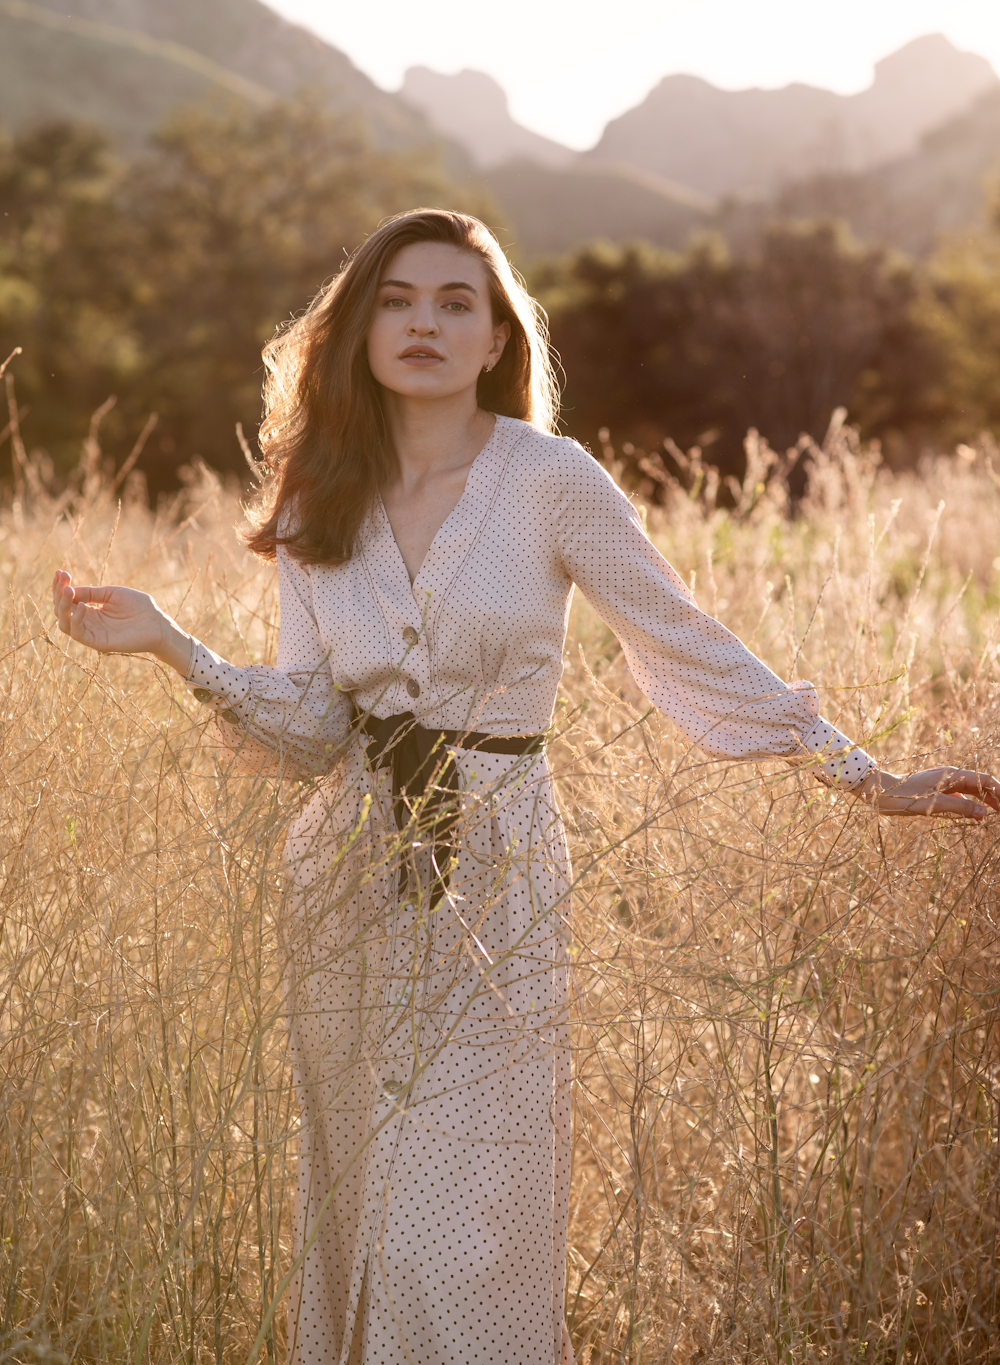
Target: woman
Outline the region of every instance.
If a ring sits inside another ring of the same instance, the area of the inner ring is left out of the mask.
[[[123,587],[75,587],[61,570],[53,586],[60,629],[97,650],[150,652],[176,669],[216,711],[231,745],[261,746],[317,783],[289,838],[290,1018],[302,1123],[296,1223],[300,1270],[290,1304],[290,1354],[298,1362],[540,1365],[573,1360],[563,1318],[569,1143],[564,940],[569,867],[541,739],[552,720],[572,586],[577,583],[619,637],[639,686],[704,751],[733,758],[786,758],[888,813],[984,816],[1000,806],[1000,785],[991,776],[947,768],[894,777],[821,717],[811,684],[784,684],[718,623],[698,610],[680,578],[646,539],[632,505],[584,449],[554,434],[555,389],[541,320],[493,238],[474,218],[424,209],[389,221],[370,237],[307,311],[268,348],[267,413],[261,440],[271,475],[251,516],[250,548],[277,561],[282,605],[277,666],[241,668],[226,663],[164,615],[149,596]]]

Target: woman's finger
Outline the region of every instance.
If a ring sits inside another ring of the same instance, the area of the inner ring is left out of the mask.
[[[75,639],[82,640],[89,639],[90,629],[95,613],[94,609],[78,601],[75,596],[71,597],[68,590],[64,595],[60,615],[62,629]]]
[[[59,629],[64,633],[70,633],[70,615],[74,600],[74,592],[72,586],[65,582],[54,588],[53,601]]]
[[[960,796],[943,793],[936,793],[928,795],[907,797],[881,795],[877,807],[880,814],[893,815],[956,815],[979,820],[987,818],[988,808],[983,803]]]
[[[964,793],[984,801],[996,810],[1000,810],[1000,782],[990,774],[967,770],[960,770],[940,789],[946,793]]]
[[[62,633],[72,634],[71,623],[71,614],[75,605],[81,598],[81,593],[88,594],[91,590],[87,588],[73,588],[71,574],[64,570],[57,570],[53,579],[53,604],[59,628]]]
[[[73,590],[76,603],[99,604],[106,602],[115,590],[114,586],[100,586],[76,585]]]
[[[90,634],[87,608],[74,603],[69,612],[69,632],[72,638],[82,643],[90,643]]]

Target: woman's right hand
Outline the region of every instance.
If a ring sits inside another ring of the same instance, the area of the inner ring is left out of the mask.
[[[192,640],[157,605],[151,595],[121,586],[73,586],[69,572],[58,570],[53,578],[53,602],[59,629],[75,640],[99,652],[151,653],[186,676],[190,663]]]

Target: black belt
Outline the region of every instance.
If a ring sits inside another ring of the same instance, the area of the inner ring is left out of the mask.
[[[448,884],[451,863],[456,851],[451,835],[458,816],[459,773],[448,748],[455,747],[494,754],[524,756],[541,750],[545,736],[540,734],[506,738],[481,733],[425,728],[408,711],[381,720],[355,712],[355,725],[363,735],[370,768],[391,768],[394,811],[397,828],[403,832],[412,817],[413,804],[425,798],[426,836],[431,848],[431,860],[434,876],[430,901],[431,909],[440,901]],[[407,864],[404,858],[400,872],[400,891],[407,886]]]

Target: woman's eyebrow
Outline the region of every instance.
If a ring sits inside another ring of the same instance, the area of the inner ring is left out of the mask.
[[[439,286],[438,292],[448,292],[456,290],[463,290],[475,295],[479,292],[470,283],[462,281],[453,281]],[[390,287],[412,291],[416,287],[411,283],[396,279],[387,279],[380,282],[379,288]]]

